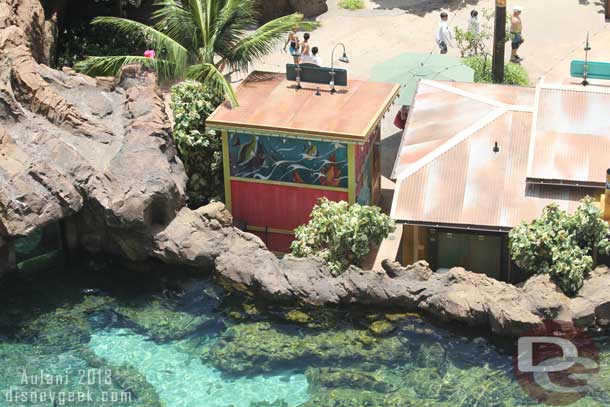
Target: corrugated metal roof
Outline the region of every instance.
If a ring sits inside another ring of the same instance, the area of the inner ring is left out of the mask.
[[[563,88],[559,87],[547,88],[541,87],[535,134],[533,156],[528,173],[528,179],[556,183],[588,184],[601,187],[605,182],[606,171],[610,164],[610,93],[593,90]]]
[[[588,194],[595,196],[598,191],[572,186],[535,185],[526,183],[531,144],[535,89],[494,85],[454,83],[448,84],[422,83],[415,98],[395,166],[398,179],[391,213],[394,219],[413,223],[498,230],[511,228],[523,221],[537,218],[545,206],[552,202],[569,211],[574,210],[580,199]],[[471,104],[471,111],[467,107],[470,103],[463,100],[469,96],[480,105]],[[460,89],[460,97],[447,85]],[[498,142],[499,152],[493,152],[494,142]],[[600,175],[605,178],[605,168]]]
[[[303,89],[297,90],[294,82],[287,81],[284,74],[257,72],[252,72],[236,90],[239,106],[231,107],[226,103],[220,106],[211,114],[205,123],[211,128],[220,128],[227,127],[234,128],[257,129],[265,131],[291,133],[361,141],[366,138],[388,109],[399,92],[399,85],[394,84],[349,80],[349,86],[339,89],[337,93],[331,94],[325,86],[320,86],[321,94],[316,96],[316,85],[303,84]]]

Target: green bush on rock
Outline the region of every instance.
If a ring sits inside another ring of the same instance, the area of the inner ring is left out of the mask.
[[[173,137],[189,178],[187,188],[190,206],[198,207],[214,200],[223,200],[223,177],[222,154],[222,143],[220,135],[213,131],[206,130],[205,123],[207,118],[222,101],[222,97],[210,91],[201,83],[193,81],[184,81],[172,87],[171,98],[171,107],[174,117]]]
[[[379,244],[395,227],[393,220],[381,212],[379,207],[355,204],[349,205],[346,201],[335,202],[322,197],[312,210],[309,223],[298,227],[295,231],[295,240],[291,246],[292,254],[299,257],[312,256],[317,256],[325,260],[334,275],[338,275],[344,272],[351,264],[359,266],[369,252],[371,244]]]
[[[549,274],[564,292],[569,295],[575,294],[582,286],[584,279],[591,271],[593,267],[593,253],[607,254],[610,252],[609,229],[608,225],[601,217],[601,213],[592,198],[587,197],[582,200],[578,209],[571,215],[562,210],[556,204],[551,204],[544,209],[541,216],[530,223],[523,223],[511,231],[509,235],[509,245],[512,258],[519,267],[529,274]]]

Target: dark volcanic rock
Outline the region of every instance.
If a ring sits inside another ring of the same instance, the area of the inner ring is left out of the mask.
[[[301,13],[307,18],[313,18],[328,11],[328,6],[326,0],[258,0],[258,6],[259,20],[262,22],[266,22],[276,18],[294,13]]]
[[[460,322],[469,326],[488,328],[498,335],[516,336],[533,329],[547,319],[570,321],[589,328],[606,327],[610,322],[610,269],[603,267],[597,269],[586,282],[579,296],[572,299],[566,297],[546,275],[533,277],[520,287],[498,281],[485,275],[473,273],[460,268],[454,268],[443,274],[434,274],[425,261],[406,267],[387,261],[383,264],[385,271],[366,271],[352,267],[338,277],[333,277],[325,264],[319,259],[287,256],[280,260],[267,250],[258,237],[221,224],[219,220],[225,218],[224,209],[215,203],[213,208],[204,207],[196,211],[183,209],[167,228],[155,235],[155,256],[167,262],[197,266],[215,266],[217,275],[226,285],[250,294],[279,301],[287,301],[317,305],[332,304],[358,304],[399,307],[410,310],[424,311],[440,320]]]
[[[70,71],[60,72],[38,64],[29,49],[30,41],[20,26],[12,25],[0,31],[0,182],[0,235],[5,241],[25,235],[46,224],[79,213],[82,242],[86,246],[93,241],[95,247],[136,261],[148,258],[152,250],[152,235],[169,223],[183,205],[186,176],[171,139],[167,114],[153,74],[131,67],[137,77],[122,82],[122,87],[109,86],[108,79],[99,81]]]

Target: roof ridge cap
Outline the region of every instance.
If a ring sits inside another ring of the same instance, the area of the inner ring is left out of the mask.
[[[404,170],[396,176],[396,183],[403,181],[410,176],[433,161],[437,159],[464,141],[477,132],[481,130],[511,110],[506,105],[493,110],[477,121],[454,135],[444,142],[439,147],[410,165]]]

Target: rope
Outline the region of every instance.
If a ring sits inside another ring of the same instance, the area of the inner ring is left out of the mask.
[[[417,76],[425,66],[428,62],[431,56],[432,56],[436,49],[438,45],[436,46],[435,46],[429,51],[428,55],[424,61],[420,64],[420,67],[418,71],[414,76]],[[457,15],[458,12],[456,7],[456,10],[452,15],[449,21],[448,22],[448,26],[451,27],[451,24]],[[466,0],[461,0],[458,6],[458,7],[463,4],[466,5]]]

